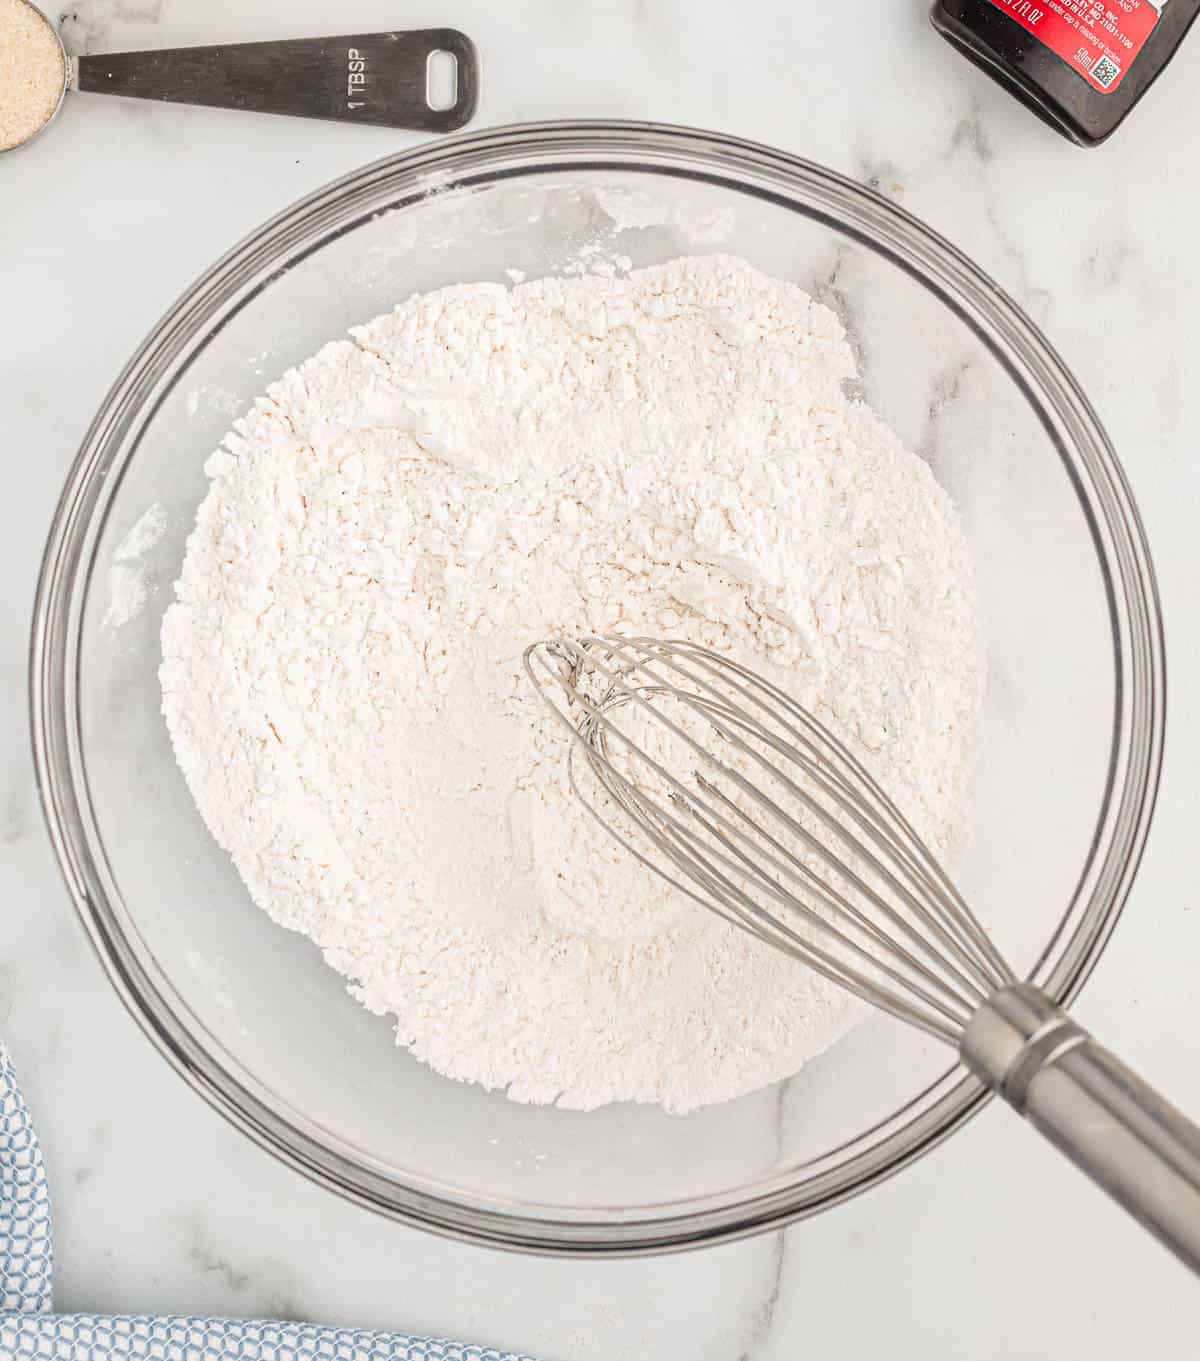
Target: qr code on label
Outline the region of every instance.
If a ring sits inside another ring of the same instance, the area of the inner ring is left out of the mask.
[[[1109,88],[1120,74],[1120,68],[1117,63],[1107,56],[1103,54],[1092,67],[1091,73],[1096,82],[1105,89]]]

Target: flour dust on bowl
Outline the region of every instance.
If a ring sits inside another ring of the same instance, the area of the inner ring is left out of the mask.
[[[174,757],[160,713],[160,628],[208,480],[203,467],[230,425],[274,379],[339,335],[411,297],[450,285],[630,274],[686,257],[736,256],[767,278],[796,284],[846,321],[861,395],[951,494],[973,562],[988,675],[957,878],[1015,967],[1064,1002],[1076,992],[1102,948],[1123,904],[1150,818],[1162,739],[1162,655],[1155,585],[1136,514],[1111,449],[1074,381],[1021,312],[954,250],[896,208],[822,170],[770,150],[707,134],[640,125],[576,124],[511,128],[439,144],[373,165],[290,209],[235,249],[176,305],[131,361],[90,430],[59,508],[42,574],[33,645],[33,725],[40,781],[54,841],[82,916],[123,997],[169,1058],[218,1108],[285,1160],[352,1199],[412,1223],[495,1245],[568,1254],[655,1251],[751,1233],[827,1207],[899,1169],[959,1124],[983,1098],[934,1044],[883,1019],[869,1019],[785,1081],[681,1115],[627,1102],[584,1111],[526,1104],[440,1075],[395,1047],[389,1022],[360,1008],[311,943],[261,914],[200,818]]]

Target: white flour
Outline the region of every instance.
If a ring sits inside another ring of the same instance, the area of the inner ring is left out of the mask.
[[[565,742],[519,670],[524,646],[549,632],[623,629],[686,636],[750,662],[817,710],[863,757],[938,850],[953,854],[982,679],[971,564],[951,501],[873,413],[842,395],[854,366],[837,317],[800,291],[728,258],[708,256],[624,275],[454,287],[413,299],[326,348],[274,385],[209,462],[211,481],[164,627],[163,706],[178,758],[203,817],[264,910],[317,942],[367,1008],[396,1016],[397,1041],[441,1072],[528,1100],[584,1108],[626,1099],[682,1110],[734,1096],[791,1073],[850,1028],[862,1008],[835,988],[687,903],[612,846],[564,789]]]
[[[153,502],[118,543],[107,575],[108,605],[103,621],[105,628],[119,629],[136,617],[145,606],[149,593],[146,557],[162,539],[167,529],[167,512],[159,502]]]

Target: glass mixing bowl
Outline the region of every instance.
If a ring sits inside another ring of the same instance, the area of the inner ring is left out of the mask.
[[[991,673],[972,793],[972,837],[957,878],[1011,961],[1062,1002],[1072,998],[1102,950],[1130,886],[1150,818],[1163,738],[1164,675],[1159,613],[1151,564],[1128,488],[1102,427],[1064,365],[1021,311],[957,251],[892,204],[822,169],[769,149],[710,134],[634,123],[519,126],[433,143],[367,167],[294,205],[235,248],[185,294],[147,338],[114,386],[86,437],[54,520],[39,588],[32,648],[32,717],[38,775],[52,838],[81,916],[119,993],[171,1063],[218,1109],[279,1157],[324,1185],[398,1219],[480,1242],[555,1253],[639,1253],[732,1238],[814,1213],[872,1185],[930,1149],[979,1107],[984,1095],[937,1043],[882,1017],[867,1022],[786,1083],[683,1118],[629,1105],[582,1113],[531,1107],[439,1077],[394,1046],[389,1022],[362,1011],[308,940],[278,929],[257,909],[202,824],[174,762],[158,707],[159,626],[206,481],[202,464],[238,411],[289,365],[416,290],[608,263],[641,266],[689,253],[732,252],[828,301],[845,319],[862,366],[861,392],[931,465],[959,504],[977,566]],[[166,532],[144,552],[126,536],[150,507]]]

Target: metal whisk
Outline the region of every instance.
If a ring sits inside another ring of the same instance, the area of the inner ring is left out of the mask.
[[[573,736],[568,774],[573,792],[631,855],[695,901],[883,1010],[952,1045],[968,1068],[1023,1115],[1195,1271],[1200,1272],[1200,1130],[1095,1041],[1038,988],[1017,978],[924,842],[864,767],[825,726],[774,684],[730,659],[693,643],[611,635],[539,642],[525,652],[526,673]]]

